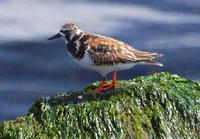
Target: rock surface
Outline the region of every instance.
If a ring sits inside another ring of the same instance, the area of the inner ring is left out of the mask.
[[[36,100],[30,109],[26,116],[17,118],[16,120],[6,121],[0,124],[0,138],[10,139],[11,138],[42,138],[94,138],[130,138],[143,139],[154,138],[196,138],[200,137],[200,87],[199,83],[168,73],[157,73],[149,76],[139,77],[132,80],[124,81],[119,81],[118,85],[118,89],[98,95],[87,93],[87,90],[95,87],[98,83],[93,84],[86,88],[80,91],[74,91],[62,93],[52,97],[42,97]]]

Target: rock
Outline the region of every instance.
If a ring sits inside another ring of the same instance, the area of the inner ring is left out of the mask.
[[[74,91],[62,93],[52,97],[42,97],[36,100],[30,109],[26,116],[17,118],[16,120],[10,121],[6,121],[0,124],[0,138],[15,138],[19,139],[24,138],[70,138],[68,139],[77,138],[134,138],[138,139],[159,138],[198,138],[200,135],[200,87],[199,83],[168,73],[157,73],[149,76],[139,77],[132,80],[124,81],[119,81],[118,85],[118,89],[102,94],[95,94],[87,93],[87,90],[95,87],[99,83],[95,83],[80,91]]]

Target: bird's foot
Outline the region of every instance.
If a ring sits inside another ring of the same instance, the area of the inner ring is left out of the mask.
[[[106,84],[106,86],[104,86],[104,91],[108,91],[112,89],[116,89],[116,82],[112,81],[110,84]]]
[[[89,90],[90,93],[97,94],[101,94],[104,90],[104,86],[101,86],[97,87],[97,88],[93,90]]]
[[[104,92],[108,91],[112,89],[116,89],[116,82],[112,82],[108,84],[104,83],[106,84],[101,84],[100,86],[93,90],[89,90],[90,93],[99,94],[103,93]]]
[[[106,84],[105,80],[102,80],[101,84],[95,89],[93,90],[89,90],[90,93],[99,94],[103,92],[104,91],[104,87],[108,85]]]
[[[108,91],[112,89],[116,89],[117,78],[117,74],[116,70],[114,70],[113,75],[113,79],[111,83],[110,84],[106,84],[106,78],[104,77],[100,85],[98,85],[100,86],[95,89],[93,90],[88,91],[92,93],[98,94]]]

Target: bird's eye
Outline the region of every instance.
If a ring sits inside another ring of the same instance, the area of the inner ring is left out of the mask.
[[[66,31],[60,30],[60,32],[64,33]]]
[[[60,32],[65,33],[70,33],[70,31],[68,30],[60,30]]]

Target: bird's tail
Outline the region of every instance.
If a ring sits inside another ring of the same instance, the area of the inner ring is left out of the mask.
[[[164,54],[152,53],[140,51],[137,53],[135,53],[135,55],[138,59],[142,60],[143,58],[143,60],[148,59],[152,59],[150,60],[157,58],[164,56],[162,55]]]
[[[163,67],[163,64],[152,60],[148,60],[144,61],[145,64],[154,65],[161,67]]]
[[[138,61],[141,61],[141,63],[152,65],[157,65],[155,66],[163,67],[163,64],[155,61],[153,61],[153,59],[158,58],[163,56],[163,54],[154,53],[142,52],[144,53],[140,52],[142,53],[138,54],[137,59],[138,57]]]

